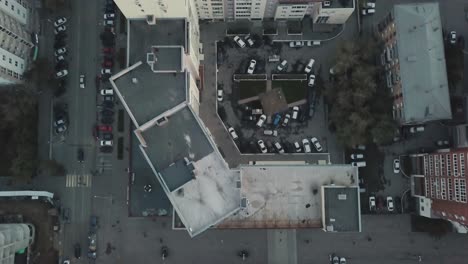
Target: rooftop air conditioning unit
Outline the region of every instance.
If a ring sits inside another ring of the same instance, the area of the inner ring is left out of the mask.
[[[138,83],[138,79],[134,77],[133,79],[132,77],[132,82],[133,84],[137,84]]]
[[[345,194],[339,194],[338,196],[338,200],[347,200],[347,195]]]

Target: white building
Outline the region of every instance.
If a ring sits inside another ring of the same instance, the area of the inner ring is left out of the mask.
[[[7,0],[0,0],[0,81],[0,85],[16,84],[22,82],[24,72],[27,70],[27,66],[31,52],[31,50],[34,46],[32,39],[31,22],[32,10],[29,6],[27,1],[15,0],[5,1]]]
[[[0,224],[0,263],[5,264],[11,264],[15,263],[15,254],[16,252],[24,250],[31,245],[34,240],[34,236],[35,230],[33,226],[29,224]]]
[[[355,0],[349,0],[345,5],[340,1],[335,0],[333,1],[325,1],[321,3],[313,5],[311,13],[311,16],[315,24],[344,24],[352,14],[355,9]],[[327,2],[327,4],[324,3]]]

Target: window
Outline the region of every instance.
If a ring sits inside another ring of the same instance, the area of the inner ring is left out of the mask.
[[[17,68],[18,65],[18,61],[15,61],[15,65]]]
[[[451,165],[451,156],[450,154],[446,154],[446,158],[447,170],[447,175],[448,177],[452,176]]]
[[[14,5],[11,5],[11,8],[14,12],[15,8],[14,10]]]
[[[429,157],[429,175],[432,176],[434,175],[434,157],[435,156],[431,155]]]
[[[459,176],[458,165],[459,165],[458,160],[458,156],[457,154],[453,154],[453,172],[455,177],[458,177]]]
[[[447,196],[446,198],[446,180],[445,178],[441,178],[440,181],[441,197],[441,199],[446,200]]]
[[[6,60],[6,56],[4,55],[2,55],[2,59],[5,60]]]
[[[465,177],[465,156],[464,158],[465,154],[464,153],[460,153],[459,155],[460,163],[460,175],[463,177]]]
[[[9,63],[11,64],[12,63],[12,59],[10,57],[9,59]]]
[[[439,176],[439,155],[434,155],[434,162],[435,172],[435,176]]]
[[[5,1],[5,5],[8,6],[8,1]]]
[[[447,178],[447,188],[448,196],[448,200],[451,201],[454,199],[453,190],[453,183],[451,178]]]

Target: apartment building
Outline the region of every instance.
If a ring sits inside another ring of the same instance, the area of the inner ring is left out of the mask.
[[[342,1],[335,0],[331,1],[321,1],[312,5],[311,9],[310,14],[315,24],[328,24],[335,25],[344,24],[349,18],[353,13],[355,9],[356,1],[354,0]]]
[[[386,84],[393,96],[393,117],[402,125],[414,125],[439,120],[447,120],[452,118],[452,114],[449,95],[442,28],[438,3],[426,3],[395,5],[393,10],[378,24],[377,33],[384,42],[384,47],[380,60],[386,71]]]
[[[35,228],[31,224],[15,223],[13,224],[0,224],[0,254],[1,258],[0,263],[5,264],[15,264],[15,254],[19,252],[23,252],[33,243],[35,234]]]
[[[30,60],[31,50],[35,45],[32,39],[31,22],[32,10],[27,1],[16,0],[0,0],[0,81],[0,85],[5,85],[22,83],[24,73],[27,69]]]
[[[463,226],[468,227],[468,208],[466,186],[467,170],[468,148],[464,148],[444,149],[440,149],[432,153],[411,155],[412,164],[411,181],[411,191],[413,196],[417,198],[418,211],[421,216],[432,218],[440,218],[445,219]]]

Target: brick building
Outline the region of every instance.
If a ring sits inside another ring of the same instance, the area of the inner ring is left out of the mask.
[[[468,227],[468,208],[466,188],[468,152],[468,147],[463,148],[447,149],[440,149],[432,153],[410,155],[412,159],[411,187],[412,195],[418,198],[418,210],[420,215],[431,218],[441,218]]]

